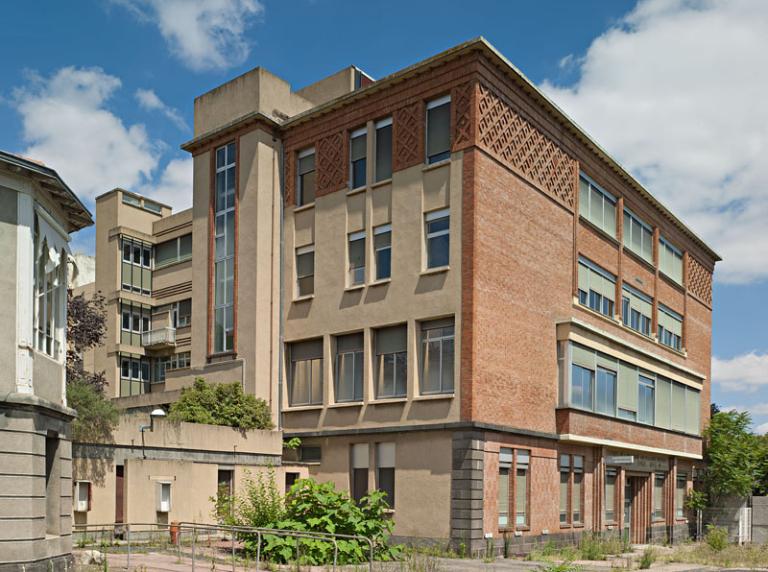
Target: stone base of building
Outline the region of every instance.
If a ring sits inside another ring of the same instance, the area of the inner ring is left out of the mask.
[[[27,562],[5,563],[0,563],[0,572],[71,572],[74,568],[74,558],[71,553],[64,555]]]

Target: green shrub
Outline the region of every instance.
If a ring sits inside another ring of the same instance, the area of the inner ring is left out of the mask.
[[[219,490],[217,496],[210,499],[214,504],[213,514],[219,523],[229,526],[244,526],[268,528],[274,523],[283,519],[285,515],[284,500],[277,487],[274,468],[270,467],[267,473],[257,473],[255,477],[248,471],[243,481],[244,494],[240,497],[230,496],[228,487],[224,484]]]
[[[656,555],[655,551],[651,546],[645,549],[639,562],[639,569],[649,569],[656,560]]]
[[[579,549],[581,553],[581,558],[585,560],[605,560],[605,552],[602,540],[598,535],[584,535],[579,544]]]
[[[709,524],[707,527],[707,531],[705,535],[705,542],[714,552],[719,552],[725,549],[728,545],[728,533],[727,529]]]
[[[99,442],[112,442],[112,432],[118,422],[119,416],[118,412],[112,401],[104,396],[103,392],[93,385],[81,379],[77,379],[69,382],[66,387],[67,400],[68,406],[76,410],[78,414],[72,424],[72,435],[73,441],[90,443]]]
[[[561,563],[554,563],[541,566],[537,569],[541,572],[579,572],[581,569],[581,567],[570,562],[566,561]]]
[[[269,407],[263,399],[244,393],[241,384],[237,382],[226,384],[209,384],[202,378],[197,378],[192,388],[183,388],[180,399],[171,406],[169,420],[176,422],[187,422],[234,427],[242,430],[257,429],[273,429]]]

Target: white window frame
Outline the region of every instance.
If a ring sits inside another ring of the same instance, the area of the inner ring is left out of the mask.
[[[392,140],[389,150],[390,160],[390,172],[388,177],[379,178],[378,168],[379,170],[378,158],[379,130],[388,127],[393,127],[393,120],[391,116],[376,122],[374,126],[374,182],[377,183],[390,180],[392,176],[393,146],[394,141]]]
[[[347,276],[348,286],[359,286],[365,284],[366,278],[365,278],[367,262],[366,258],[367,240],[367,235],[366,231],[357,231],[348,234],[347,248],[348,270]],[[352,243],[363,240],[363,265],[358,267],[353,268],[350,253]],[[358,273],[362,273],[362,277],[358,280]]]
[[[385,280],[391,278],[392,252],[392,226],[390,222],[376,227],[373,230],[374,238],[373,243],[375,272],[376,280]],[[378,256],[380,252],[386,251],[389,250],[390,254],[390,271],[389,276],[379,278],[379,260]],[[389,245],[381,248],[376,247],[376,236],[389,233],[390,237],[390,241]]]
[[[448,127],[449,135],[449,146],[447,152],[447,157],[443,157],[435,160],[431,160],[428,149],[429,143],[429,111],[436,108],[447,104],[451,104],[451,95],[446,95],[430,101],[426,103],[425,118],[424,143],[425,157],[425,162],[428,164],[434,164],[441,163],[450,159],[451,150],[450,117],[449,113],[449,123]]]
[[[645,231],[648,233],[648,239],[650,242],[650,250],[649,257],[646,257],[643,253],[643,235],[641,230],[640,245],[640,249],[639,251],[634,248],[632,244],[633,228],[631,223],[628,231],[625,224],[623,231],[624,235],[629,234],[629,241],[625,240],[625,237],[621,237],[624,241],[624,246],[651,265],[653,264],[653,228],[646,223],[629,208],[625,206],[624,210],[624,214],[630,218],[630,222],[634,221]]]
[[[224,192],[224,208],[218,209],[218,197],[219,191],[216,186],[219,173],[232,171],[232,176],[236,178],[237,170],[238,151],[236,142],[229,142],[215,149],[215,162],[220,150],[224,149],[225,157],[223,166],[216,166],[216,176],[214,180],[214,230],[213,313],[211,340],[212,345],[211,350],[212,354],[226,353],[235,351],[235,347],[229,347],[227,340],[230,334],[234,343],[234,324],[229,322],[228,313],[232,313],[232,321],[234,322],[234,284],[236,243],[236,236],[229,237],[226,222],[228,215],[235,216],[238,187],[236,179],[234,185],[232,206],[227,206],[227,198],[226,181]],[[221,301],[217,302],[217,288],[219,287],[216,269],[220,264],[223,265],[223,291],[220,297]],[[232,299],[227,302],[227,293],[229,289],[227,270],[231,263],[232,267]],[[224,244],[222,256],[217,255],[215,245],[218,239],[223,239]],[[221,233],[216,232],[216,219],[220,216],[224,216],[224,222]],[[221,339],[216,339],[217,316],[220,312],[221,318]],[[229,158],[229,151],[230,147],[234,149],[234,158]],[[232,253],[228,255],[230,239],[233,243]]]
[[[427,269],[440,268],[448,267],[450,264],[450,237],[451,225],[450,208],[445,208],[425,213],[424,218],[425,247],[426,251],[425,264]],[[448,234],[448,264],[437,266],[430,266],[430,239],[437,238]],[[429,231],[429,223],[442,219],[448,218],[448,228],[440,231]]]
[[[368,131],[367,127],[362,127],[351,132],[349,136],[349,180],[348,184],[350,190],[358,190],[366,187],[368,182],[367,177],[368,155],[367,151],[368,137]],[[366,171],[364,175],[364,180],[362,184],[355,186],[354,183],[354,162],[352,155],[352,141],[359,137],[365,137],[366,150],[365,155],[362,159],[365,163],[366,167]]]
[[[316,198],[309,202],[304,202],[303,191],[303,184],[302,176],[310,172],[317,172],[317,158],[315,152],[315,147],[310,147],[297,153],[296,172],[296,176],[297,206],[303,206],[314,203]],[[315,163],[313,171],[307,171],[307,173],[301,173],[300,169],[300,160],[311,155],[315,155],[314,161]],[[316,181],[315,182],[315,194],[317,190]]]
[[[315,262],[314,258],[315,248],[315,244],[309,244],[295,249],[295,266],[296,270],[295,293],[296,298],[301,298],[311,296],[314,294],[314,280],[315,272],[314,268]],[[312,274],[307,274],[303,275],[299,274],[299,266],[298,261],[299,257],[311,253],[313,256],[313,270]],[[311,275],[313,279],[312,291],[304,294],[302,294],[299,286],[299,282],[301,279],[310,277]]]
[[[588,176],[584,172],[580,172],[580,179],[586,182],[590,191],[588,198],[588,204],[587,213],[579,212],[579,216],[598,228],[604,233],[616,239],[617,217],[617,197],[604,189]],[[602,210],[602,222],[592,221],[591,214],[592,188],[603,197]],[[613,206],[614,214],[614,227],[611,233],[605,229],[605,207],[606,201]]]

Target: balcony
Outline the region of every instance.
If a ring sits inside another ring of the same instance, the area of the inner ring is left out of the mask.
[[[176,329],[173,327],[165,327],[145,332],[142,333],[142,346],[148,349],[162,349],[175,347],[176,341]]]

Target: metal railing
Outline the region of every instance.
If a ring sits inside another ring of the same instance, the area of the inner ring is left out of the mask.
[[[149,347],[159,345],[175,345],[176,341],[176,328],[168,326],[143,332],[142,335],[142,346]]]
[[[295,560],[289,563],[301,566],[302,539],[328,542],[333,545],[332,571],[338,567],[340,540],[354,540],[367,546],[367,569],[372,572],[374,559],[374,541],[365,536],[247,527],[229,526],[183,522],[174,522],[170,524],[141,523],[73,524],[73,548],[97,547],[105,552],[104,559],[109,554],[125,554],[125,570],[131,570],[132,559],[135,568],[144,568],[141,553],[150,549],[158,553],[176,557],[177,564],[187,559],[193,572],[199,564],[219,561],[222,565],[230,560],[232,572],[252,570],[259,572],[268,561],[262,559],[262,543],[270,536],[295,538]],[[239,540],[247,536],[256,537],[256,548],[255,563],[242,549],[238,550]],[[212,547],[211,542],[215,539],[220,539],[220,545]],[[222,547],[221,543],[227,543],[228,536],[229,547]],[[225,558],[222,548],[226,548],[227,554]],[[247,556],[238,558],[238,552]]]

